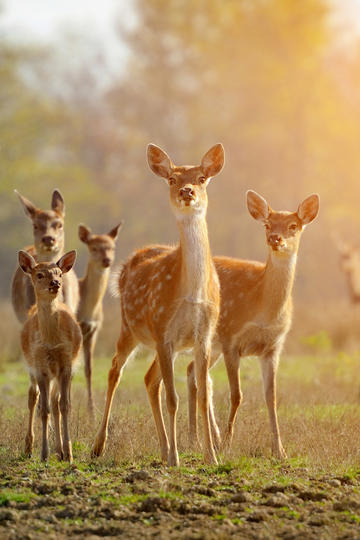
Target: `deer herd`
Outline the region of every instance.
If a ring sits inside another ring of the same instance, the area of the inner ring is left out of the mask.
[[[210,180],[221,172],[224,164],[224,148],[218,143],[203,156],[199,166],[177,166],[163,150],[151,143],[146,150],[150,169],[168,183],[171,208],[176,220],[180,237],[178,246],[151,245],[134,252],[123,265],[118,277],[121,310],[120,333],[109,374],[104,414],[92,450],[92,456],[99,456],[104,452],[114,394],[129,356],[140,343],[155,350],[155,356],[145,376],[145,383],[157,430],[162,460],[172,466],[178,466],[177,431],[178,398],[174,380],[174,365],[177,354],[186,349],[193,349],[193,359],[187,367],[189,427],[190,444],[198,444],[198,408],[202,419],[204,461],[217,464],[217,453],[222,443],[231,444],[237,411],[242,399],[240,380],[240,358],[246,356],[259,356],[272,436],[273,452],[276,457],[285,458],[286,454],[281,441],[276,409],[276,373],[282,348],[291,323],[292,311],[292,293],[299,241],[304,228],[316,218],[319,208],[319,197],[315,193],[306,198],[295,212],[273,210],[265,199],[252,190],[246,193],[249,214],[264,226],[268,255],[265,263],[221,256],[211,257],[206,217],[208,203],[207,186]],[[51,210],[43,212],[16,191],[23,208],[33,225],[34,243],[18,253],[19,265],[12,280],[12,303],[17,318],[22,325],[21,344],[30,375],[30,385],[28,393],[29,421],[24,450],[29,457],[33,450],[35,409],[39,396],[42,425],[42,461],[49,457],[48,433],[50,410],[53,417],[56,453],[59,459],[72,460],[69,420],[72,372],[82,345],[87,388],[89,416],[94,421],[94,407],[91,381],[94,348],[103,319],[102,305],[115,253],[115,244],[122,222],[106,234],[95,234],[85,225],[79,225],[79,239],[88,246],[89,256],[85,276],[78,280],[73,270],[76,251],[64,252],[64,200],[57,189],[52,194]],[[222,438],[214,414],[210,369],[223,354],[230,388],[230,412]],[[164,385],[169,422],[166,433],[161,404],[161,386]]]

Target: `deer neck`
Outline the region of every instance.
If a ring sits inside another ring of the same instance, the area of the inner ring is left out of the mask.
[[[83,307],[84,315],[90,316],[101,303],[105,294],[110,274],[110,268],[100,268],[89,260],[86,273],[83,279],[84,303]]]
[[[191,302],[199,302],[206,301],[208,297],[208,287],[212,274],[212,264],[206,220],[204,215],[194,215],[178,220],[178,225],[180,233],[181,279],[180,277],[181,295]]]
[[[50,251],[45,251],[37,250],[35,245],[36,258],[37,262],[56,262],[60,259],[63,254],[63,248],[62,248],[58,251],[54,252]]]
[[[265,268],[263,279],[263,297],[265,301],[265,308],[263,311],[267,319],[272,319],[281,317],[289,308],[294,280],[297,257],[297,252],[289,254],[277,254],[269,247],[269,253]]]
[[[37,314],[39,325],[39,330],[41,337],[43,343],[54,345],[59,344],[58,328],[59,330],[59,320],[58,316],[59,312],[59,301],[57,297],[53,299],[48,299],[43,300],[36,295]]]

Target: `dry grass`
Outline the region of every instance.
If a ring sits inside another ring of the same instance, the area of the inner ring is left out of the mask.
[[[294,324],[279,368],[278,383],[279,416],[283,442],[290,457],[305,459],[308,464],[329,469],[335,465],[351,466],[360,465],[360,431],[358,427],[360,419],[360,372],[358,368],[360,343],[360,310],[344,304],[310,311],[300,307],[296,309]],[[108,445],[105,458],[119,462],[128,461],[134,463],[145,456],[159,457],[156,432],[142,379],[151,360],[151,355],[139,354],[126,368],[115,397]],[[0,360],[0,422],[2,455],[21,455],[27,419],[27,373],[20,357],[18,339],[19,329],[8,303],[0,305],[1,318],[0,339],[3,345]],[[244,359],[241,364],[244,399],[236,424],[234,439],[231,449],[224,452],[222,460],[234,460],[241,456],[270,456],[270,435],[266,408],[263,399],[260,372],[256,359]],[[110,360],[118,333],[118,301],[109,301],[106,307],[106,321],[98,343],[94,379],[98,425],[102,414]],[[89,424],[86,409],[86,398],[83,371],[81,366],[74,378],[71,433],[75,448],[75,455],[80,459],[88,459],[97,427]],[[186,365],[189,358],[177,360],[176,383],[180,399],[178,429],[180,452],[189,452],[187,436],[186,385]],[[214,382],[215,409],[220,425],[224,425],[227,417],[228,397],[227,379],[222,360],[212,371]]]
[[[357,355],[349,356],[342,354],[284,357],[279,370],[279,415],[283,441],[290,458],[303,461],[308,466],[331,471],[334,467],[346,469],[360,465],[360,413],[359,402],[360,380]],[[156,433],[143,382],[143,377],[152,356],[140,355],[129,363],[126,368],[115,397],[107,449],[103,460],[136,464],[145,459],[159,458],[159,451]],[[237,421],[232,448],[221,455],[222,461],[235,461],[241,457],[270,457],[270,434],[266,408],[263,401],[260,373],[255,359],[247,359],[242,362],[242,375],[244,399]],[[0,429],[2,434],[2,455],[21,455],[27,419],[27,378],[24,367],[18,363],[7,363],[0,379],[1,395]],[[76,459],[88,461],[97,426],[90,426],[86,410],[86,398],[83,373],[81,368],[74,378],[73,389],[71,431]],[[180,403],[178,428],[180,452],[189,452],[187,436],[186,385],[185,375],[188,358],[184,357],[177,362],[176,374]],[[227,382],[222,360],[213,370],[215,402],[217,416],[220,425],[225,425],[228,399]],[[97,425],[101,418],[105,395],[107,372],[111,361],[98,359],[95,371],[95,397],[98,409]],[[37,419],[37,445],[35,453],[39,454],[40,421]]]

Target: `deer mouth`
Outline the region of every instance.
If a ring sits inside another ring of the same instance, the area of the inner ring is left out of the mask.
[[[55,295],[59,292],[60,288],[60,286],[53,286],[49,287],[49,292],[54,295]]]
[[[276,242],[271,242],[269,243],[272,250],[276,252],[280,252],[285,251],[287,246],[285,242],[279,241],[274,241]]]
[[[58,245],[45,245],[43,244],[40,251],[48,253],[58,252],[59,248],[58,249]]]
[[[194,207],[197,203],[197,199],[193,196],[190,194],[183,194],[182,196],[178,198],[178,202],[179,204],[182,208],[187,207]]]

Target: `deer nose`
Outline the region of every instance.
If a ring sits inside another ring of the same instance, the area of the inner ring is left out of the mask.
[[[104,258],[103,259],[103,266],[106,268],[110,266],[111,262],[110,258],[106,257]]]
[[[274,233],[269,235],[269,242],[274,245],[279,245],[281,242],[281,236],[277,234]]]
[[[184,195],[193,196],[195,195],[195,191],[193,190],[192,186],[188,185],[186,185],[179,190],[180,194],[180,195]]]
[[[60,283],[58,280],[51,280],[50,285],[50,287],[54,288],[59,289],[61,284]]]
[[[55,238],[52,236],[45,236],[42,238],[42,242],[47,246],[53,246],[55,243]]]

